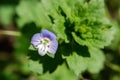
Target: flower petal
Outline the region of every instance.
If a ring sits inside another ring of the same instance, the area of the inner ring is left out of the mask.
[[[50,39],[51,40],[55,40],[56,39],[56,35],[53,33],[47,30],[42,30],[41,35],[44,37],[46,37]]]
[[[36,48],[38,48],[38,43],[39,45],[42,38],[41,34],[40,33],[36,33],[36,35],[35,33],[31,39],[31,44]]]
[[[58,43],[55,39],[54,42],[53,40],[49,46],[48,51],[48,52],[52,54],[55,54],[58,47]]]
[[[42,56],[43,56],[47,53],[47,49],[49,49],[45,46],[41,45],[37,46],[40,47],[38,49],[38,53]]]
[[[34,47],[38,49],[38,53],[42,56],[43,56],[48,52],[51,54],[55,54],[58,47],[58,42],[56,40],[56,35],[53,33],[47,30],[43,30],[41,31],[43,32],[34,34],[32,38],[31,39],[31,43]],[[46,39],[50,39],[49,40],[47,43]]]

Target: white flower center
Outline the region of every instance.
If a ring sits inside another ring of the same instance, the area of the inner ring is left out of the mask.
[[[38,45],[38,51],[40,55],[45,55],[45,52],[46,54],[48,50],[51,42],[50,41],[48,38],[44,38],[42,39],[41,39],[39,44]]]

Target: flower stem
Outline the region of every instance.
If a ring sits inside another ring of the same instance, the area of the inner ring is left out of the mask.
[[[17,31],[12,31],[4,30],[0,30],[0,35],[4,35],[15,36],[21,36],[21,33]]]

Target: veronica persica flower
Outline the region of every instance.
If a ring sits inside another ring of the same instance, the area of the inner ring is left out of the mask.
[[[58,43],[56,39],[56,35],[53,33],[47,30],[43,30],[41,31],[43,32],[34,34],[32,38],[31,39],[31,44],[32,44],[34,48],[38,49],[38,53],[42,56],[44,56],[47,52],[51,54],[55,54],[58,47]]]

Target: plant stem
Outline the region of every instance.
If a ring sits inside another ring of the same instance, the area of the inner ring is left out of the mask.
[[[0,30],[0,35],[4,35],[15,36],[21,36],[21,33],[17,31],[12,31],[4,30]]]
[[[119,72],[120,72],[120,66],[118,66],[118,65],[107,62],[105,63],[106,65],[107,66],[113,70]]]

